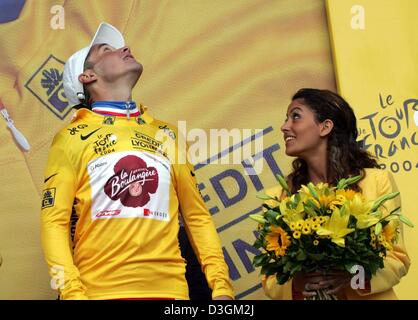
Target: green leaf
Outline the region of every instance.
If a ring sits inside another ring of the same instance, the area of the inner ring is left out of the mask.
[[[399,219],[404,223],[410,227],[414,227],[414,224],[407,218],[403,215],[399,215]]]
[[[261,270],[261,274],[264,274],[268,276],[270,275],[274,275],[277,271],[277,269],[275,265],[273,264],[269,264],[262,266]]]
[[[267,262],[269,259],[269,257],[267,253],[263,253],[258,255],[253,258],[253,265],[257,267],[260,266],[261,266],[266,263],[266,259],[268,259]]]
[[[290,278],[288,273],[277,273],[276,278],[277,278],[277,282],[282,285],[286,283],[289,279]]]
[[[306,260],[306,256],[307,257],[304,251],[302,250],[300,250],[297,254],[296,258],[298,261],[302,261]]]
[[[302,265],[303,264],[299,263],[295,265],[291,268],[290,273],[290,274],[294,275],[293,274],[301,270],[302,269]]]
[[[265,213],[265,217],[269,220],[270,220],[274,221],[280,213],[277,212],[273,210],[269,210]]]

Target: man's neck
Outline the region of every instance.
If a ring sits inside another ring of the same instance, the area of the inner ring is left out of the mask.
[[[129,91],[129,93],[119,93],[105,92],[102,94],[96,95],[93,97],[93,101],[132,101],[132,95]]]
[[[131,86],[126,85],[123,85],[114,84],[104,87],[100,87],[95,90],[92,94],[92,100],[95,101],[131,101],[132,99],[132,91]]]

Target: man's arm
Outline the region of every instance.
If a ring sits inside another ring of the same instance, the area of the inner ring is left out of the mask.
[[[186,164],[178,164],[174,165],[176,172],[176,189],[182,215],[185,221],[186,230],[192,245],[204,272],[209,285],[212,290],[212,297],[215,299],[234,298],[233,289],[229,277],[228,267],[225,262],[221,247],[221,243],[211,216],[206,207],[200,195],[194,175],[192,164],[188,163]]]
[[[61,299],[87,299],[85,292],[86,290],[80,279],[80,274],[74,263],[71,249],[69,224],[76,190],[76,175],[74,169],[62,147],[61,148],[55,139],[49,153],[48,162],[45,174],[45,179],[42,200],[41,223],[41,233],[42,245],[45,257],[49,267],[49,272],[52,278],[51,285],[60,291]]]
[[[211,300],[212,295],[212,291],[209,287],[204,273],[203,272],[200,264],[192,247],[185,230],[184,224],[180,223],[180,227],[178,237],[182,256],[186,261],[186,274],[185,274],[189,289],[189,294],[190,300],[204,300],[206,301]]]

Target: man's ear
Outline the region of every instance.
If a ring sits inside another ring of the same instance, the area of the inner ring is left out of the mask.
[[[81,74],[79,75],[78,80],[83,84],[90,84],[96,81],[97,80],[97,76],[94,72],[93,70],[89,69],[87,70],[86,70]]]
[[[321,123],[320,135],[321,137],[325,137],[325,136],[329,135],[333,128],[334,124],[332,120],[328,119],[327,119]]]

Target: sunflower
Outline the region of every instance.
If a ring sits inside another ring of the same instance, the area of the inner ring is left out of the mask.
[[[392,250],[393,248],[393,243],[395,242],[396,236],[396,230],[391,223],[389,223],[383,228],[382,233],[382,234],[387,244],[387,249]]]
[[[276,226],[271,226],[271,230],[269,234],[267,234],[265,238],[267,242],[267,246],[266,249],[270,251],[274,251],[277,257],[278,256],[284,256],[287,248],[291,243],[290,238],[286,232],[280,227]]]

